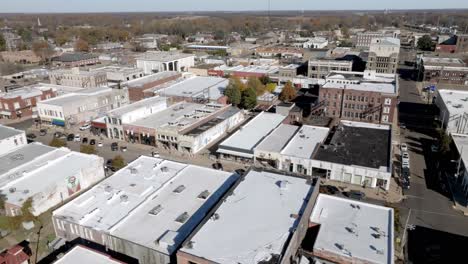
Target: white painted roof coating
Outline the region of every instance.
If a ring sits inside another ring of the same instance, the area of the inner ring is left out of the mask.
[[[189,246],[185,245],[181,250],[189,254],[218,263],[229,264],[253,264],[263,260],[269,260],[271,256],[280,254],[292,229],[296,227],[298,220],[291,218],[291,214],[298,214],[304,204],[310,195],[312,188],[304,179],[266,172],[249,171],[245,178],[224,201],[214,214],[188,242]],[[281,182],[287,183],[282,187]]]
[[[259,114],[244,126],[242,127],[231,136],[220,144],[219,147],[218,152],[225,153],[234,151],[241,155],[251,158],[253,155],[253,150],[256,145],[272,131],[281,124],[286,117],[281,115],[272,113],[263,112]]]
[[[175,250],[198,224],[213,205],[238,177],[236,174],[149,157],[141,156],[126,167],[97,185],[89,191],[54,212],[54,216],[66,218],[68,222],[73,222],[96,230],[100,230],[117,237],[133,242],[169,255]],[[188,218],[183,224],[176,221],[184,212]],[[204,190],[208,191],[208,197],[204,199],[198,197]],[[174,192],[179,186],[182,191],[178,193]],[[152,209],[158,213],[149,214]]]
[[[296,157],[307,159],[311,159],[312,155],[319,144],[325,141],[327,137],[329,132],[328,128],[304,125],[300,129],[294,136],[285,148],[281,152],[281,154]]]
[[[287,124],[282,124],[279,126],[256,147],[256,150],[262,151],[273,152],[281,152],[281,151],[295,134],[299,129],[300,127]]]
[[[320,194],[317,199],[315,206],[310,218],[311,222],[320,224],[320,229],[314,246],[314,250],[324,250],[339,255],[356,258],[371,263],[387,263],[389,264],[394,262],[393,227],[393,209],[385,207],[327,195]]]
[[[224,96],[224,92],[230,80],[224,78],[216,77],[207,77],[195,76],[179,82],[178,82],[168,87],[155,91],[162,96],[166,96],[168,97],[173,96],[184,97],[203,98],[207,99],[216,100],[223,96]]]
[[[448,114],[451,116],[463,114],[468,112],[468,91],[446,90],[438,90],[438,92],[446,107],[449,112]]]
[[[5,139],[18,135],[25,133],[23,130],[19,130],[12,127],[6,126],[0,124],[0,141],[4,139]]]
[[[92,249],[87,248],[83,246],[78,245],[73,248],[62,257],[53,263],[56,264],[92,264],[122,264],[124,263],[111,258],[110,256],[106,255]]]

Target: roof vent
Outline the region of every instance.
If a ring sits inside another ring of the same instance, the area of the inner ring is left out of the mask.
[[[218,213],[214,213],[212,217],[210,218],[214,221],[215,221],[219,219],[220,217]]]
[[[136,173],[137,175],[138,171],[136,168],[132,167],[129,168],[131,174],[135,175]]]
[[[161,172],[164,172],[165,173],[169,171],[169,168],[167,166],[163,166],[162,168],[161,166]]]
[[[202,192],[198,195],[198,198],[203,199],[207,199],[207,198],[210,194],[211,193],[207,190],[206,190]]]
[[[185,246],[185,248],[190,249],[194,248],[193,247],[194,242],[193,241],[189,241]]]
[[[155,215],[159,214],[162,210],[163,209],[161,205],[158,205],[156,206],[149,211],[149,214],[154,215]]]
[[[28,194],[30,191],[26,189],[27,190],[23,190],[24,195],[25,194]]]
[[[104,192],[110,193],[112,191],[112,187],[110,185],[106,185],[104,189],[106,191]]]
[[[183,213],[176,218],[175,221],[180,223],[184,223],[188,220],[189,216],[190,215],[186,212]]]
[[[290,183],[286,180],[279,180],[281,181],[277,181],[276,184],[280,189],[287,189],[287,185]]]
[[[128,196],[124,194],[120,196],[120,199],[121,203],[125,203],[128,202]]]
[[[12,193],[16,192],[16,188],[14,187],[13,187],[9,189],[9,192]]]
[[[180,193],[186,189],[187,188],[183,185],[179,185],[176,189],[173,190],[174,193]]]

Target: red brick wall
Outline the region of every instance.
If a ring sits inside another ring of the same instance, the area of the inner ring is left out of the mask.
[[[37,103],[37,96],[29,98],[25,99],[21,99],[23,98],[19,97],[5,99],[0,97],[0,109],[3,111],[9,111],[11,114],[10,119],[15,119],[19,117],[17,113],[18,110],[21,111],[21,115],[22,117],[26,117],[31,116],[33,112],[31,108],[36,107]],[[56,96],[56,94],[51,88],[50,90],[44,91],[43,92],[41,96],[41,100],[46,100],[48,95],[51,98]],[[19,103],[20,107],[19,109],[15,109],[14,105],[15,103]],[[6,103],[8,106],[8,110],[3,107]],[[31,104],[29,106],[27,102],[29,100],[27,99],[31,100]]]
[[[457,48],[457,46],[455,45],[442,45],[438,44],[436,47],[436,52],[445,53],[455,53]]]
[[[181,77],[183,75],[179,74],[178,74],[173,76],[166,78],[161,79],[146,83],[142,86],[132,87],[130,84],[128,88],[130,102],[135,102],[143,99],[149,97],[154,96],[150,93],[144,91],[147,89],[149,89],[165,83],[171,81],[175,80]]]

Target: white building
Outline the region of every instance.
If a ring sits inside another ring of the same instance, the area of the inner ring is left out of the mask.
[[[194,234],[184,244],[177,254],[177,263],[181,264],[200,263],[248,264],[267,263],[293,263],[298,248],[306,233],[308,226],[309,217],[319,191],[306,179],[268,172],[251,170],[229,196],[225,197],[222,203]]]
[[[0,125],[0,155],[2,155],[11,151],[27,144],[27,141],[25,131],[20,130],[10,127],[2,125]]]
[[[303,43],[302,47],[306,49],[323,49],[327,47],[329,43],[327,39],[322,37],[318,37],[314,38],[311,38],[307,40],[307,41]]]
[[[106,115],[105,121],[107,128],[107,137],[115,139],[124,140],[124,132],[123,125],[131,123],[157,113],[167,108],[167,99],[164,97],[160,97],[158,96],[149,98],[109,111]]]
[[[446,129],[447,133],[468,134],[468,91],[450,90],[437,90],[435,102],[440,110],[440,114],[439,118]]]
[[[55,264],[83,264],[87,263],[92,264],[90,263],[97,264],[124,264],[124,263],[94,249],[91,249],[81,245],[77,245],[74,247],[65,254],[52,263]]]
[[[383,38],[387,37],[396,38],[400,39],[400,31],[398,30],[380,30],[382,31],[372,32],[365,32],[357,33],[356,38],[356,48],[365,49],[369,49],[373,39],[378,38]]]
[[[55,85],[59,85],[79,87],[85,88],[102,87],[107,85],[107,78],[106,73],[97,71],[82,71],[78,68],[73,68],[71,69],[62,69],[49,72],[50,83]]]
[[[305,251],[314,256],[316,263],[358,263],[381,264],[394,264],[394,213],[392,208],[385,207],[357,201],[327,195],[319,194],[316,203],[310,218],[310,229],[316,229],[318,233],[314,242],[304,241],[310,244],[311,249]],[[309,244],[304,247],[308,248]]]
[[[374,71],[377,73],[392,74],[396,74],[398,66],[399,61],[400,43],[400,39],[396,38],[390,38],[376,38],[372,39],[369,50],[368,60],[366,66],[366,70]]]
[[[112,66],[108,66],[104,67],[98,68],[90,70],[93,72],[101,72],[106,74],[107,82],[113,83],[128,82],[128,81],[140,78],[144,76],[144,73],[142,69],[130,67]]]
[[[187,72],[189,68],[195,66],[195,55],[191,54],[187,54],[178,52],[163,52],[160,51],[156,52],[148,52],[136,58],[136,63],[138,68],[143,69],[145,74],[149,74],[159,72],[166,71]]]
[[[357,122],[347,121],[342,121],[337,127],[329,142],[324,142],[317,150],[313,157],[312,164],[315,173],[323,173],[327,179],[363,186],[374,188],[379,187],[389,190],[392,171],[392,148],[391,127],[388,125],[383,125]]]
[[[159,264],[172,263],[171,258],[182,243],[203,220],[210,211],[237,180],[239,175],[217,170],[159,159],[141,156],[126,167],[120,170],[82,195],[53,212],[53,222],[56,235],[70,241],[78,238],[82,238],[104,246],[113,251],[127,255],[136,259],[143,264]]]
[[[62,203],[70,197],[74,196],[104,178],[103,158],[93,155],[89,155],[71,151],[66,148],[54,148],[37,143],[32,143],[21,147],[0,156],[0,190],[6,197],[5,209],[7,215],[12,216],[21,214],[21,208],[23,204],[28,198],[32,198],[32,213],[37,216],[46,211],[52,207]]]
[[[84,89],[39,102],[37,105],[39,116],[42,122],[49,123],[60,126],[65,126],[74,125],[90,121],[104,116],[108,111],[125,105],[129,103],[128,89],[114,89],[107,87],[100,87],[98,88],[94,88]]]
[[[257,145],[277,127],[284,121],[286,117],[282,115],[264,112],[259,114],[245,125],[240,128],[233,134],[219,145],[217,152],[220,154],[221,158],[228,159],[232,159],[251,160],[254,156],[254,150]]]

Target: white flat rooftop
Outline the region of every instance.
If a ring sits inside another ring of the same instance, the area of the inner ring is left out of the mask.
[[[291,215],[299,214],[303,205],[309,201],[313,188],[305,179],[287,176],[280,174],[265,172],[250,171],[245,178],[223,202],[214,214],[184,246],[181,251],[216,263],[233,264],[254,264],[271,259],[272,255],[280,255],[292,230],[296,229],[299,219],[291,218]]]
[[[71,103],[86,99],[87,98],[94,97],[97,95],[107,93],[112,93],[114,89],[107,87],[95,87],[97,88],[82,89],[78,91],[69,93],[56,97],[46,100],[39,102],[41,104],[47,104],[51,105],[62,106],[67,105]]]
[[[145,84],[156,81],[176,76],[180,75],[180,73],[176,72],[167,71],[165,72],[161,72],[153,74],[125,82],[130,87],[141,87]]]
[[[267,136],[277,127],[283,122],[286,117],[278,114],[262,112],[224,141],[219,145],[218,152],[221,153],[237,155],[249,158],[253,158],[253,149]]]
[[[361,260],[356,262],[394,264],[394,252],[393,209],[389,208],[342,198],[320,194],[317,199],[315,206],[310,218],[311,222],[320,224],[320,228],[314,246],[314,251],[324,251],[341,256],[350,257]]]
[[[463,114],[468,112],[468,91],[450,90],[438,90],[438,92],[446,107],[449,112],[447,116],[447,118],[449,114],[451,116]]]
[[[255,150],[279,153],[287,144],[300,128],[301,127],[297,126],[286,124],[281,124],[256,147]]]
[[[230,186],[234,183],[238,176],[231,173],[149,157],[141,156],[126,167],[97,185],[73,201],[54,211],[54,216],[65,218],[71,222],[110,234],[116,237],[133,242],[166,254],[171,255],[174,251],[200,222],[204,216]],[[197,198],[204,192],[205,198]]]
[[[167,98],[158,96],[147,98],[136,102],[114,109],[108,112],[107,113],[108,116],[117,117],[119,117],[127,113],[129,113],[139,109],[153,106],[158,105],[167,101]]]
[[[468,148],[468,135],[452,133],[452,138],[458,151],[461,155],[462,161],[463,159],[463,164],[468,164],[468,151],[467,152]],[[464,152],[463,149],[465,149],[465,150]]]
[[[394,94],[397,93],[397,87],[395,84],[389,83],[366,82],[362,82],[358,84],[331,83],[328,82],[323,85],[323,88],[328,88],[343,89],[361,91],[370,91],[390,94]]]
[[[52,263],[57,264],[97,264],[125,264],[117,260],[113,259],[109,256],[92,249],[79,245],[78,245],[69,251],[59,259]]]
[[[156,91],[159,95],[170,97],[170,96],[185,97],[190,97],[195,98],[216,100],[223,96],[224,96],[224,92],[230,80],[224,78],[216,77],[207,77],[195,76],[176,83],[170,86]]]
[[[11,127],[5,126],[0,124],[0,141],[11,137],[25,133],[23,130],[19,130]]]
[[[303,125],[300,129],[294,136],[284,149],[281,152],[281,154],[289,156],[301,158],[306,159],[311,159],[313,154],[318,146],[325,141],[329,133],[329,128]]]

